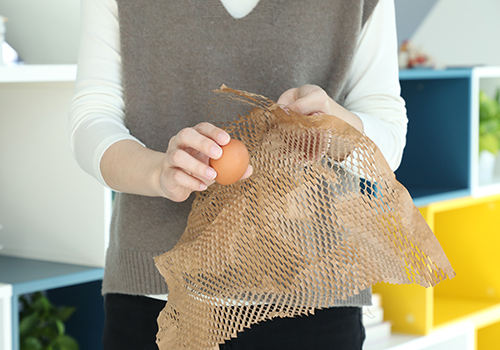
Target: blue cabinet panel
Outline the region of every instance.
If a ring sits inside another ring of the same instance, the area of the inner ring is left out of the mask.
[[[436,71],[436,77],[431,78],[432,71],[422,72],[422,80],[416,72],[410,76],[406,72],[401,80],[402,95],[406,102],[409,122],[408,127],[407,142],[400,167],[396,172],[396,177],[408,190],[415,201],[424,204],[440,199],[446,199],[470,194],[470,155],[471,139],[470,135],[471,87],[471,77],[470,70],[460,71],[459,77]]]
[[[54,305],[64,305],[76,307],[76,311],[66,323],[66,333],[70,335],[76,339],[82,349],[102,350],[102,333],[104,325],[104,315],[103,298],[101,294],[102,281],[98,281],[90,282],[71,286],[53,289],[47,291],[47,296]]]

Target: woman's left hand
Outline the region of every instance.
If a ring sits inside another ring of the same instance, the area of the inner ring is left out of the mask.
[[[363,125],[361,120],[356,114],[352,113],[337,103],[319,86],[310,84],[307,84],[300,87],[287,90],[278,99],[277,103],[291,110],[304,115],[318,115],[322,114],[329,115],[333,115],[345,121],[353,126],[360,131],[363,132]]]

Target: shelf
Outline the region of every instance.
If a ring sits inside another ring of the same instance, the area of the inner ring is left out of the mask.
[[[435,79],[441,79],[466,78],[471,77],[472,67],[466,67],[462,68],[440,69],[423,68],[409,69],[401,70],[399,76],[400,80],[412,80]]]
[[[396,171],[396,178],[407,188],[415,202],[420,206],[424,206],[436,200],[443,200],[471,194],[471,109],[472,69],[462,69],[440,70],[424,69],[400,71],[401,93],[406,102],[407,112],[409,121],[406,145],[400,167]]]
[[[447,327],[443,327],[425,336],[419,336],[404,334],[393,333],[389,339],[368,346],[364,346],[362,350],[475,350],[475,332],[474,325],[469,322],[460,322]]]
[[[425,188],[413,187],[409,191],[411,196],[412,196],[414,204],[418,207],[423,207],[431,203],[439,202],[457,198],[465,197],[470,195],[470,189],[439,188],[435,188],[429,187]]]
[[[0,66],[0,83],[30,83],[53,82],[71,82],[76,79],[77,65],[29,65],[7,66]]]
[[[459,298],[434,297],[434,324],[436,328],[462,321],[468,320],[472,322],[477,329],[491,324],[500,321],[500,302],[496,302],[484,300],[479,300]],[[493,315],[493,321],[491,315]]]
[[[479,66],[474,68],[474,75],[479,78],[481,78],[500,77],[500,67],[492,66],[482,66],[484,67]]]
[[[421,207],[434,202],[471,195],[482,196],[500,193],[500,164],[497,168],[495,178],[488,183],[481,183],[478,167],[479,151],[479,91],[483,90],[492,98],[500,86],[500,67],[485,67],[454,68],[442,70],[426,69],[401,70],[400,75],[401,93],[406,102],[409,122],[408,126],[407,141],[401,165],[396,172],[396,177],[409,191],[416,204]]]
[[[5,256],[0,255],[0,282],[12,285],[12,290],[14,294],[19,295],[44,290],[62,287],[99,280],[103,278],[103,268],[67,264],[36,260]]]
[[[11,323],[12,345],[13,350],[19,350],[19,308],[18,299],[20,295],[41,291],[47,291],[51,300],[56,300],[55,304],[76,306],[77,310],[70,320],[76,322],[76,327],[72,327],[68,322],[67,332],[75,337],[83,348],[98,349],[104,320],[102,301],[102,297],[100,293],[103,274],[103,268],[59,263],[0,255],[0,282],[11,286],[12,295],[10,301],[11,310],[9,317]],[[87,325],[82,330],[81,324]],[[63,299],[63,304],[59,303]]]
[[[494,98],[498,89],[500,89],[500,67],[479,67],[473,70],[473,88],[474,94],[472,95],[474,107],[471,113],[473,141],[472,148],[472,194],[480,196],[496,193],[500,193],[500,165],[496,163],[492,181],[485,181],[480,177],[478,164],[479,160],[479,91],[485,92],[490,98]],[[495,162],[500,162],[500,156],[497,156]]]
[[[10,284],[4,284],[0,283],[0,350],[10,350],[12,347],[12,341],[11,318],[11,309],[12,287]]]
[[[473,194],[477,196],[486,196],[497,193],[500,193],[500,179],[496,180],[498,178],[495,178],[496,182],[492,182],[488,183],[480,184],[473,190]]]

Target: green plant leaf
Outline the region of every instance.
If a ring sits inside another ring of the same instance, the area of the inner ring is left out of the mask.
[[[43,349],[43,345],[42,344],[37,338],[33,337],[27,337],[26,339],[22,340],[20,346],[21,350],[41,350]]]
[[[58,335],[64,335],[65,333],[65,326],[62,320],[58,319],[56,319],[55,322],[57,327],[58,333]]]
[[[55,314],[56,316],[57,317],[63,321],[67,321],[72,315],[76,310],[76,308],[72,307],[62,306],[64,307],[58,307]]]
[[[498,133],[500,130],[500,120],[496,119],[487,119],[489,120],[485,120],[480,123],[480,134],[492,133],[493,134]]]
[[[499,152],[500,146],[500,142],[498,138],[494,135],[490,133],[486,133],[488,134],[480,135],[479,140],[479,152],[481,152],[484,150],[488,151],[493,154],[495,155]]]
[[[23,339],[28,337],[29,336],[33,335],[39,323],[39,317],[36,312],[33,312],[33,313],[26,316],[22,318],[20,322],[19,327],[20,338]]]
[[[38,292],[19,299],[24,309],[24,315],[20,319],[20,333],[21,344],[25,344],[22,350],[79,350],[78,344],[72,337],[65,335],[65,326],[64,321],[68,319],[74,312],[76,308],[63,306],[59,307],[55,307],[41,292]]]
[[[53,339],[57,337],[59,335],[59,331],[58,329],[56,320],[52,320],[51,322],[48,322],[42,325],[44,326],[39,328],[39,335],[44,338],[49,340],[47,341],[49,342]]]
[[[45,296],[41,295],[32,303],[33,307],[46,317],[50,314],[53,307],[49,300],[45,297]]]
[[[26,296],[25,295],[21,295],[19,298],[19,300],[21,304],[21,309],[20,316],[22,317],[32,312],[32,309],[30,304]]]
[[[499,113],[499,106],[498,102],[490,98],[484,91],[480,91],[479,102],[480,121],[496,118]]]
[[[53,343],[54,350],[79,350],[79,346],[75,339],[70,336],[66,335],[61,336],[57,337]]]

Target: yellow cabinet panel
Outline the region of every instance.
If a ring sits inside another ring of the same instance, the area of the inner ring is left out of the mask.
[[[444,281],[433,288],[425,288],[415,285],[397,285],[381,284],[374,286],[374,292],[381,293],[386,319],[392,321],[394,331],[424,335],[439,327],[467,319],[473,322],[478,333],[478,350],[499,349],[500,336],[496,336],[496,344],[492,343],[493,335],[500,333],[500,195],[477,198],[468,197],[449,201],[433,203],[419,210],[437,237],[457,274],[455,278]]]

